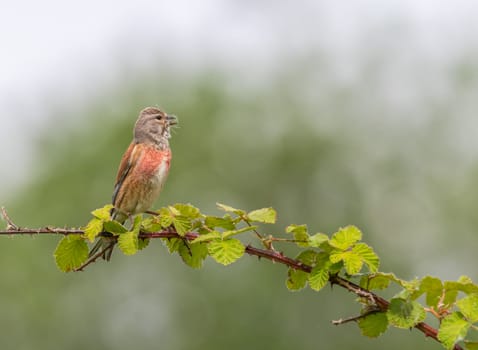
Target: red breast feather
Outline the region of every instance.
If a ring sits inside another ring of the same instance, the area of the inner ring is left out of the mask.
[[[141,144],[135,144],[132,150],[128,149],[130,165],[128,172],[123,181],[119,185],[118,191],[114,205],[121,212],[128,215],[133,215],[148,210],[158,197],[166,179],[169,171],[171,156],[170,150],[159,150],[153,146]],[[122,176],[118,173],[118,180]]]

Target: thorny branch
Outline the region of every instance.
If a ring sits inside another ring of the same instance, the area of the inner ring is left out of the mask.
[[[84,230],[76,228],[68,228],[46,227],[36,229],[22,228],[13,223],[11,219],[8,215],[4,207],[1,207],[1,214],[7,225],[6,230],[0,230],[0,235],[24,235],[47,234],[67,235],[74,234],[83,234]],[[332,286],[337,285],[360,297],[368,300],[372,306],[376,308],[375,312],[387,310],[390,303],[385,299],[370,291],[363,288],[351,281],[337,275],[331,275],[328,280]],[[290,268],[301,270],[308,273],[312,272],[312,267],[292,258],[286,256],[276,250],[268,249],[262,249],[247,245],[244,251],[249,255],[267,259],[284,265]],[[180,238],[189,241],[193,240],[200,235],[195,232],[188,232],[184,236],[180,236],[174,229],[169,229],[164,231],[154,232],[141,232],[138,238]],[[439,342],[437,329],[424,322],[421,322],[414,326],[425,335]],[[331,323],[338,324],[359,320],[362,316],[348,318],[344,320],[334,321]],[[99,251],[88,264],[93,262],[103,254],[104,250]],[[461,346],[456,344],[453,349],[456,350],[464,350]],[[86,264],[75,271],[81,271],[87,266]],[[106,232],[104,236],[110,235]]]

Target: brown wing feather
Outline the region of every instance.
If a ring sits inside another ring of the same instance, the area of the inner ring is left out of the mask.
[[[132,154],[136,145],[133,141],[123,155],[121,160],[116,179],[112,200],[112,204],[116,206],[116,200],[121,187],[126,177],[130,170],[133,163]]]

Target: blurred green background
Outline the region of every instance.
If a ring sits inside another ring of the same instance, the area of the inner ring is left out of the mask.
[[[477,121],[475,111],[478,81],[475,46],[464,46],[451,57],[423,49],[429,37],[410,39],[418,29],[401,17],[393,17],[386,11],[373,14],[377,28],[369,25],[366,8],[354,24],[364,36],[348,36],[349,51],[327,49],[327,28],[346,26],[339,18],[330,18],[327,25],[315,25],[315,18],[324,18],[329,2],[299,7],[280,6],[270,13],[258,4],[234,2],[222,15],[253,14],[270,27],[253,27],[240,35],[272,36],[269,43],[284,40],[267,55],[245,52],[240,57],[206,55],[208,35],[217,35],[212,27],[197,49],[197,56],[175,62],[174,55],[165,59],[165,47],[188,38],[171,36],[158,41],[158,50],[147,51],[147,61],[131,59],[128,45],[141,39],[141,32],[134,32],[110,55],[115,67],[103,68],[113,76],[110,84],[99,84],[84,66],[77,91],[81,98],[72,97],[60,87],[50,87],[46,97],[36,102],[18,99],[7,105],[16,107],[20,121],[15,124],[3,113],[2,122],[8,133],[2,142],[3,164],[0,204],[5,205],[18,226],[82,226],[90,219],[89,211],[109,203],[119,160],[130,141],[137,114],[144,106],[158,106],[178,116],[181,124],[172,137],[173,160],[170,175],[157,206],[188,201],[210,214],[218,213],[215,201],[248,210],[271,205],[279,212],[278,222],[268,233],[283,233],[285,225],[307,223],[311,232],[333,233],[338,227],[353,223],[364,231],[364,240],[375,248],[382,260],[382,269],[408,279],[429,274],[453,280],[464,274],[478,281],[474,258],[478,246],[476,210],[478,204]],[[355,324],[334,327],[329,321],[357,314],[354,296],[339,288],[291,293],[285,288],[286,268],[247,256],[226,269],[208,260],[202,270],[191,270],[156,241],[136,256],[124,257],[116,250],[111,263],[96,263],[82,273],[60,273],[51,256],[60,237],[38,237],[0,237],[0,348],[5,349],[224,349],[349,349],[437,349],[441,346],[417,332],[393,330],[378,339],[363,338]],[[24,146],[24,164],[16,168],[15,143]],[[226,31],[249,26],[249,22],[229,24],[223,19],[219,23]],[[287,14],[297,26],[284,33],[281,15]],[[169,26],[180,28],[183,22],[174,20],[182,8],[174,8]],[[37,112],[44,116],[39,122],[29,118]],[[448,23],[446,12],[433,14]],[[432,35],[441,22],[430,22]],[[219,41],[216,51],[229,50]]]

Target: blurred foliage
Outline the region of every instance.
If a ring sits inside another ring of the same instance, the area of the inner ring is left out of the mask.
[[[282,233],[287,223],[307,223],[310,230],[330,233],[338,227],[353,223],[364,230],[364,238],[382,257],[382,269],[401,273],[404,278],[427,273],[453,279],[462,274],[478,279],[469,259],[476,250],[476,172],[463,173],[464,166],[446,136],[452,121],[446,118],[445,101],[431,100],[423,109],[430,115],[419,123],[402,123],[400,118],[386,118],[388,102],[370,97],[379,90],[380,70],[371,78],[365,75],[354,85],[342,85],[332,79],[325,63],[289,62],[288,67],[263,84],[251,85],[234,79],[234,73],[211,69],[186,78],[153,67],[142,77],[127,71],[118,86],[80,109],[67,104],[52,110],[52,121],[49,132],[38,136],[33,178],[7,205],[11,216],[20,226],[78,226],[86,224],[91,210],[109,202],[119,159],[131,140],[131,131],[139,110],[148,105],[157,105],[178,116],[181,125],[171,140],[173,159],[170,175],[158,204],[189,202],[212,214],[218,201],[247,209],[274,206],[280,214],[275,229]],[[355,325],[331,326],[330,320],[358,313],[349,294],[339,291],[291,293],[284,287],[284,267],[248,258],[226,269],[208,262],[201,271],[190,270],[156,241],[150,249],[132,258],[113,254],[114,264],[96,264],[85,273],[65,274],[58,272],[52,257],[47,256],[59,241],[57,237],[1,239],[0,254],[2,288],[0,302],[0,347],[7,349],[117,349],[144,348],[185,349],[291,349],[344,348],[367,349],[440,348],[439,344],[424,341],[422,334],[394,330],[377,340],[364,339]],[[405,247],[410,255],[404,260]]]

